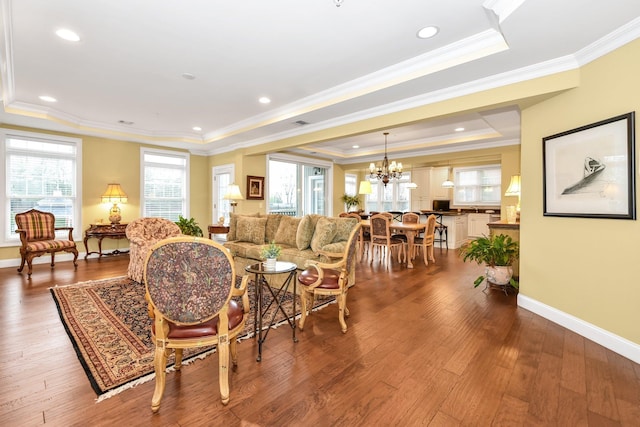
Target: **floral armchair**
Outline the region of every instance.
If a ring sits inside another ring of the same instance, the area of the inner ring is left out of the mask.
[[[137,282],[142,283],[144,268],[144,262],[152,246],[159,241],[169,237],[181,236],[181,229],[173,222],[164,218],[148,217],[143,217],[135,220],[128,224],[125,232],[130,244],[130,259],[127,273],[128,277]]]

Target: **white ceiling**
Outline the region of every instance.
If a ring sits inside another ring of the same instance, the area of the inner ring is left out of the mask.
[[[231,0],[0,0],[2,19],[1,68],[3,109],[0,119],[3,123],[186,148],[201,154],[215,154],[355,122],[497,86],[575,68],[640,36],[640,0],[446,0]],[[488,111],[474,112],[389,129],[389,151],[406,155],[519,142],[519,112],[514,105]],[[381,129],[295,148],[294,152],[313,153],[345,164],[377,158],[385,146]],[[62,27],[74,30],[82,39],[75,44],[58,38],[54,32]],[[415,32],[427,25],[436,25],[441,31],[433,39],[418,39]],[[56,103],[40,101],[40,94],[56,97]],[[273,100],[268,106],[257,102],[262,95]],[[196,79],[185,79],[183,73],[192,73]],[[462,125],[463,133],[452,130]],[[202,132],[191,130],[200,125]]]

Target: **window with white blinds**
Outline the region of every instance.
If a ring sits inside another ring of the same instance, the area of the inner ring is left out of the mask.
[[[500,165],[489,165],[485,166],[458,168],[454,168],[455,185],[454,192],[454,205],[459,206],[496,206],[500,205],[501,197],[501,169]]]
[[[81,171],[81,139],[26,132],[5,130],[1,132],[4,147],[2,151],[5,183],[0,191],[5,202],[2,210],[3,236],[3,244],[15,244],[20,241],[16,231],[15,214],[32,209],[37,209],[55,214],[55,227],[74,227],[74,238],[80,241],[81,231],[80,211],[81,205],[80,195]],[[58,233],[60,237],[68,236],[68,231]]]
[[[142,188],[142,215],[146,217],[161,217],[175,222],[179,220],[179,216],[189,217],[188,209],[189,167],[189,154],[160,150],[153,150],[141,148]]]

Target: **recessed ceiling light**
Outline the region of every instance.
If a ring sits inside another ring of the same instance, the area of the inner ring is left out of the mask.
[[[53,97],[45,95],[41,96],[39,96],[39,99],[46,102],[57,102],[57,99]]]
[[[359,148],[361,146],[357,145],[353,145],[352,148],[355,149]]]
[[[465,128],[463,127],[458,127],[454,129],[456,132],[460,132],[465,130]]]
[[[184,73],[183,72],[182,77],[188,80],[194,80],[196,78],[194,74],[190,73]]]
[[[417,37],[423,39],[431,38],[432,37],[436,35],[439,31],[438,27],[433,26],[429,26],[421,29],[417,32]]]
[[[80,40],[80,38],[77,33],[74,32],[68,29],[63,28],[56,31],[56,35],[65,40],[69,41],[76,42]]]
[[[198,126],[195,126],[192,128],[193,130],[198,132],[202,130],[202,128]]]
[[[264,104],[268,104],[272,101],[267,97],[260,97],[259,100],[260,103]]]

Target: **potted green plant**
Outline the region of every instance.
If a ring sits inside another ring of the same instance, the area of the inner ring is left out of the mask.
[[[360,205],[360,201],[357,195],[352,196],[347,194],[343,194],[342,199],[343,202],[346,206],[348,212],[352,207],[356,207]]]
[[[474,287],[478,286],[486,279],[488,283],[501,286],[510,285],[518,290],[519,284],[512,276],[512,264],[519,256],[519,243],[515,241],[509,236],[502,234],[497,235],[484,236],[473,239],[465,243],[460,249],[460,254],[463,258],[463,261],[474,261],[480,264],[486,264],[485,275],[481,275],[474,280]]]
[[[186,235],[190,235],[198,237],[203,237],[203,231],[196,222],[194,218],[187,219],[179,215],[179,219],[176,223],[180,229],[182,234]]]
[[[274,242],[276,241],[272,241],[267,245],[263,246],[260,254],[261,258],[266,260],[266,269],[275,269],[275,265],[277,258],[281,253],[281,247]]]

